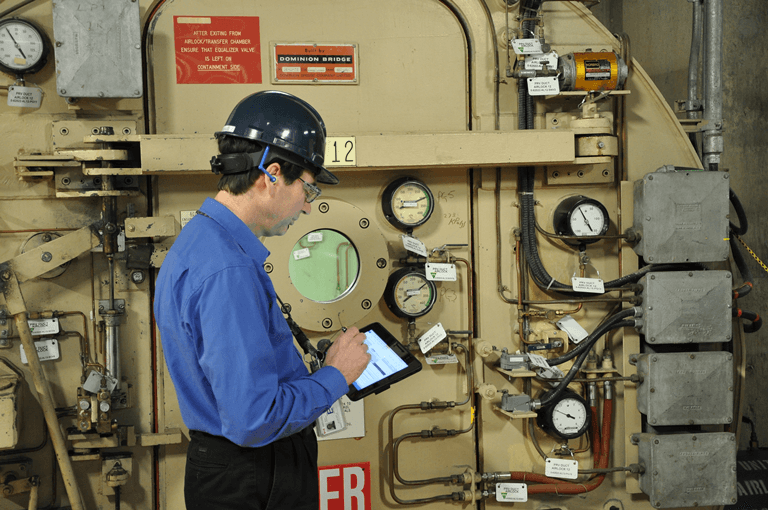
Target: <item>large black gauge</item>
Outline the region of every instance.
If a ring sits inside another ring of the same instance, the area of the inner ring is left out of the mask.
[[[392,225],[401,230],[408,231],[425,223],[430,217],[434,210],[434,198],[432,192],[422,181],[409,177],[404,177],[394,181],[385,188],[382,199],[382,207],[385,217]]]
[[[553,220],[555,233],[559,235],[580,237],[601,236],[607,232],[609,224],[609,217],[606,209],[599,201],[580,195],[565,198],[555,209]],[[595,243],[598,239],[567,239],[563,242],[574,245]]]
[[[44,32],[31,22],[18,18],[9,18],[0,21],[0,70],[13,75],[20,76],[41,70],[46,63],[49,50],[48,39]]]
[[[406,267],[397,270],[391,274],[388,280],[384,296],[385,302],[391,311],[398,317],[410,319],[422,316],[428,313],[434,305],[436,297],[436,288],[434,282],[427,279],[424,268]]]
[[[587,431],[591,422],[591,410],[585,399],[575,392],[570,390],[565,390],[555,401],[539,411],[537,417],[537,423],[541,429],[553,436],[566,440],[580,437]],[[542,400],[554,390],[550,391],[541,396]]]

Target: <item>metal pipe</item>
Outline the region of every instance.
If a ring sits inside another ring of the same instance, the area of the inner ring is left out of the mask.
[[[704,74],[704,119],[708,121],[704,128],[703,137],[703,163],[705,169],[717,170],[723,150],[722,120],[722,54],[723,32],[723,0],[706,0],[705,5],[704,34],[705,59]]]
[[[116,379],[117,383],[115,390],[119,389],[121,377],[119,347],[119,316],[115,315],[105,315],[104,319],[106,327],[106,363],[107,373]]]
[[[693,12],[692,38],[688,72],[688,89],[687,112],[687,119],[698,119],[698,111],[694,110],[694,106],[700,106],[698,98],[698,82],[699,60],[701,43],[703,19],[703,7],[702,0],[692,0]]]

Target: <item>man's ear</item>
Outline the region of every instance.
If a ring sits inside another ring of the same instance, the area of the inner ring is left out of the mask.
[[[282,172],[280,164],[276,162],[272,162],[266,169],[267,173],[275,179],[268,178],[272,184],[276,184],[277,177],[281,176]]]

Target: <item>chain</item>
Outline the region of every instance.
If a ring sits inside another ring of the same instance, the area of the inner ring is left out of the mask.
[[[746,249],[767,273],[768,271],[768,266],[762,262],[760,258],[755,254],[739,236],[732,232],[731,235],[735,237]]]

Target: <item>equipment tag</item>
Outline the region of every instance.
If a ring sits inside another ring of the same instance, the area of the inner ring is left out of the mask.
[[[32,335],[35,336],[59,334],[59,323],[57,318],[53,318],[51,319],[35,319],[27,321]]]
[[[42,90],[36,87],[10,86],[8,90],[7,106],[19,107],[40,108],[42,100]]]
[[[552,77],[544,77],[528,78],[527,81],[529,95],[533,96],[556,95],[560,93],[558,78],[554,76]]]
[[[525,58],[525,70],[543,70],[543,64],[547,65],[548,69],[553,70],[557,69],[558,60],[558,56],[556,52],[552,51],[548,53],[540,55],[533,55]]]
[[[101,390],[101,383],[103,378],[105,381],[105,387],[111,393],[117,385],[117,380],[110,376],[104,376],[100,373],[94,370],[92,370],[88,376],[85,383],[82,384],[83,389],[95,394]]]
[[[500,502],[527,502],[527,484],[523,483],[496,483],[496,500]]]
[[[403,234],[402,237],[403,244],[406,250],[413,252],[420,255],[424,257],[428,257],[426,246],[419,240],[414,237]]]
[[[346,421],[344,415],[344,410],[341,403],[341,399],[338,399],[328,410],[317,418],[316,425],[316,431],[318,436],[327,436],[345,430],[347,427]]]
[[[546,458],[545,475],[551,477],[571,479],[576,479],[578,476],[578,461],[573,460]]]
[[[321,232],[312,232],[308,234],[308,241],[311,242],[322,242],[323,240],[323,233]]]
[[[587,278],[573,277],[571,280],[574,291],[590,293],[601,294],[605,293],[603,280],[595,278]]]
[[[519,55],[534,54],[542,54],[541,41],[537,38],[530,38],[528,39],[514,39],[513,44],[514,52]]]
[[[588,332],[578,324],[579,323],[568,314],[556,323],[559,328],[567,333],[572,342],[577,344],[589,336]]]
[[[309,248],[302,248],[304,249],[300,249],[293,252],[294,259],[297,260],[305,259],[310,257],[310,252]]]
[[[454,264],[436,263],[426,263],[425,267],[426,277],[428,280],[435,281],[456,281],[457,278],[456,273],[456,268]]]
[[[529,353],[528,354],[529,359],[532,365],[545,369],[551,368],[547,361],[543,356],[537,354]]]
[[[447,335],[440,322],[438,323],[418,339],[418,343],[422,352],[422,353],[426,353],[441,341],[447,337]]]
[[[443,354],[439,355],[432,355],[425,358],[427,364],[430,365],[458,364],[458,360],[455,354]]]
[[[58,341],[55,339],[44,339],[34,342],[38,355],[40,361],[43,361],[59,359],[59,350]],[[20,356],[23,364],[27,364],[28,362],[26,354],[23,345],[20,345]]]

